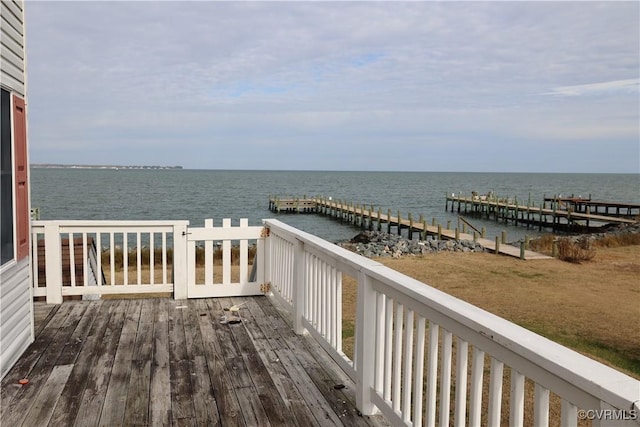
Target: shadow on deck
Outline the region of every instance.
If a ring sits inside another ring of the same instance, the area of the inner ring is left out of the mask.
[[[342,426],[386,425],[382,417],[361,417],[356,409],[353,383],[312,339],[294,334],[289,323],[266,297],[174,301],[169,299],[132,299],[64,302],[61,306],[35,303],[35,341],[2,381],[0,392],[0,426],[116,425],[293,425]],[[245,302],[240,311],[242,323],[232,325],[219,323],[225,307]],[[28,379],[28,384],[20,385],[20,379]]]

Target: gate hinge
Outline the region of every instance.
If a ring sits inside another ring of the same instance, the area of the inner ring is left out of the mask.
[[[270,233],[270,229],[267,227],[263,227],[260,237],[265,238],[265,237],[269,237]]]
[[[270,282],[265,282],[267,283],[262,283],[260,286],[260,291],[265,294],[269,292],[270,292],[270,288],[271,286]]]

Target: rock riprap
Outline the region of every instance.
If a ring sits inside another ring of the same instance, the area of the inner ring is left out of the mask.
[[[425,240],[410,240],[405,237],[384,232],[372,231],[363,231],[349,241],[337,243],[339,245],[369,258],[382,257],[391,257],[398,258],[402,256],[410,255],[414,256],[446,251],[453,252],[484,252],[484,248],[479,244],[471,240],[435,240],[431,239]]]

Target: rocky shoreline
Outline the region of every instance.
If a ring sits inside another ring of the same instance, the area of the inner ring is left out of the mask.
[[[486,251],[480,244],[471,240],[439,240],[430,238],[426,240],[410,240],[403,236],[376,231],[364,231],[354,236],[351,240],[337,243],[338,245],[368,258],[385,257],[399,258],[403,256],[416,256],[442,252],[482,252]],[[560,236],[577,242],[587,240],[592,242],[609,237],[630,234],[640,234],[640,222],[637,223],[606,227],[602,232],[586,234],[568,235]],[[510,243],[519,248],[520,241]]]
[[[399,258],[403,256],[410,255],[414,256],[447,251],[448,252],[483,252],[486,250],[479,244],[471,240],[410,240],[405,237],[384,232],[372,231],[363,231],[347,242],[339,242],[338,245],[368,258],[385,257]]]

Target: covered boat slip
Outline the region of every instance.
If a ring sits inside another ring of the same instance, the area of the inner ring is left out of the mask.
[[[380,416],[361,416],[354,406],[354,385],[312,338],[294,334],[290,325],[268,298],[258,297],[176,300],[166,299],[110,299],[91,301],[68,301],[60,305],[35,304],[36,340],[3,380],[1,386],[0,425],[14,426],[179,425],[347,425],[351,426],[386,425]],[[222,316],[230,316],[228,308],[243,303],[239,311],[241,322],[232,324],[221,322]]]

